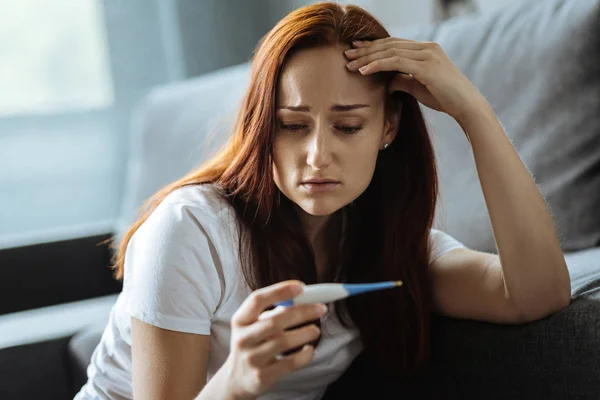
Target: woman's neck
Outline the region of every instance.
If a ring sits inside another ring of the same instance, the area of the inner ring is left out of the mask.
[[[300,219],[305,233],[314,252],[318,281],[332,280],[333,269],[337,263],[339,255],[339,245],[341,238],[342,212],[341,210],[331,215],[325,216],[316,216],[310,215],[301,210]]]

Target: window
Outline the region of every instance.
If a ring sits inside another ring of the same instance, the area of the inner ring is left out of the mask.
[[[0,102],[0,116],[57,112],[109,107],[113,101],[113,93],[109,67],[104,28],[103,10],[99,2],[92,0],[56,0],[52,1],[36,0],[21,0],[12,2],[5,2],[0,13],[0,36],[3,40],[0,46]]]
[[[139,100],[151,87],[180,78],[179,59],[173,57],[173,49],[178,40],[177,25],[173,23],[171,2],[77,0],[20,0],[0,2],[0,249],[33,243],[111,232],[119,211],[124,182],[131,112]]]

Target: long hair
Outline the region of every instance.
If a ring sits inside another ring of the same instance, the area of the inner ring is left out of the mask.
[[[429,233],[432,226],[437,196],[437,173],[432,144],[417,100],[405,93],[399,93],[399,97],[386,99],[386,112],[401,112],[398,133],[390,146],[379,154],[372,180],[363,194],[346,207],[349,216],[339,269],[335,279],[341,282],[366,282],[401,280],[405,283],[401,288],[358,296],[339,303],[335,310],[343,324],[353,323],[360,333],[365,352],[395,374],[416,371],[427,364],[429,357],[430,323],[430,290],[427,275],[429,255]],[[252,290],[288,279],[299,279],[308,284],[317,282],[314,255],[290,200],[281,194],[274,182],[272,146],[276,129],[275,105],[277,84],[284,64],[292,52],[305,48],[343,44],[351,45],[354,40],[372,40],[389,37],[389,33],[373,16],[359,7],[332,3],[319,3],[297,9],[286,16],[260,40],[252,58],[250,83],[236,118],[230,139],[215,156],[180,179],[164,187],[144,203],[138,219],[128,230],[119,245],[113,260],[116,279],[122,279],[124,271],[124,257],[128,242],[138,228],[169,193],[184,186],[210,183],[219,185],[238,216],[240,235],[240,262],[245,279]],[[386,83],[393,77],[393,73],[380,73],[377,78]]]

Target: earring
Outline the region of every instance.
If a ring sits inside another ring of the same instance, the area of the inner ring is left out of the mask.
[[[389,147],[389,143],[384,143],[383,148],[383,150],[387,149]]]

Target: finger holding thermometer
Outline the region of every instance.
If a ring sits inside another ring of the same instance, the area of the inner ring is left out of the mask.
[[[303,304],[327,303],[337,301],[348,297],[367,292],[382,290],[402,286],[402,281],[388,281],[388,282],[357,284],[328,283],[308,285],[304,286],[301,294],[289,300],[281,302],[275,304],[276,307],[281,306],[286,307]]]

